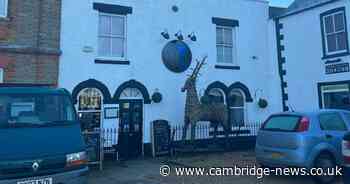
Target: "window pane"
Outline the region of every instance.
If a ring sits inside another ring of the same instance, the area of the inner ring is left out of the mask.
[[[232,63],[233,62],[232,51],[232,47],[224,47],[224,62],[228,63]]]
[[[235,109],[230,109],[231,122],[233,126],[244,126],[244,108],[233,108]]]
[[[328,16],[324,18],[325,24],[326,33],[333,33],[334,31],[334,29],[333,16]]]
[[[296,128],[301,117],[297,116],[273,116],[266,122],[263,128],[264,130],[277,131],[294,131]]]
[[[336,37],[337,37],[338,49],[339,51],[344,50],[348,49],[345,47],[347,47],[346,43],[347,45],[346,33],[344,32],[340,32],[342,33],[338,33]]]
[[[236,90],[232,91],[231,90],[229,97],[229,103],[230,107],[244,107],[244,99],[243,95],[240,91]]]
[[[217,46],[217,62],[221,63],[224,62],[224,50],[223,46]]]
[[[223,33],[223,29],[221,28],[216,28],[216,36],[217,44],[223,44],[224,42]]]
[[[224,40],[225,38],[224,43],[227,44],[232,45],[233,41],[233,36],[232,29],[224,29]]]
[[[336,35],[334,34],[330,35],[328,35],[327,38],[327,44],[328,52],[333,52],[337,50],[336,47]]]
[[[112,56],[120,57],[124,57],[124,39],[120,38],[112,38]]]
[[[215,89],[211,89],[208,95],[209,95],[209,102],[220,103],[225,103],[224,100],[224,94],[220,89],[214,88]]]
[[[334,113],[330,113],[328,114],[324,114],[320,115],[319,119],[321,128],[322,130],[333,131],[346,131],[347,129],[347,128],[343,120],[339,114]]]
[[[111,51],[111,49],[110,38],[106,37],[99,37],[99,52],[98,50],[99,55],[104,56],[109,56]]]
[[[102,35],[107,35],[105,34],[109,35],[111,32],[111,24],[110,17],[106,16],[102,16],[101,14],[99,22],[99,34]]]
[[[124,37],[124,17],[112,17],[112,34],[115,35]]]
[[[324,95],[324,108],[331,109],[341,109],[350,110],[350,103],[349,105],[350,93],[348,92],[330,92],[322,94]]]
[[[344,30],[345,26],[344,23],[345,25],[344,20],[344,15],[343,13],[339,13],[334,15],[335,31],[340,31]]]

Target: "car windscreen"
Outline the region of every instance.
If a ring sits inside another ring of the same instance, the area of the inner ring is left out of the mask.
[[[50,126],[61,125],[74,122],[76,119],[74,108],[69,97],[65,95],[34,94],[18,95],[0,95],[0,128],[8,128],[31,127],[37,127]]]
[[[282,131],[291,132],[295,131],[298,125],[299,121],[301,117],[299,116],[286,115],[282,115],[280,116],[272,116],[265,122],[263,127],[262,128],[263,130],[276,131]]]

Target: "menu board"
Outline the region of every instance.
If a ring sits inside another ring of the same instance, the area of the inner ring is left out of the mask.
[[[164,155],[169,154],[170,148],[170,127],[168,121],[162,120],[157,120],[152,122],[152,133],[151,131],[152,139],[152,143],[153,155],[154,157]]]

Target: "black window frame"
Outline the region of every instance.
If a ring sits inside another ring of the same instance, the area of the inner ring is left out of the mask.
[[[322,88],[323,86],[340,85],[348,85],[349,89],[350,92],[350,80],[345,80],[347,81],[343,81],[329,82],[319,82],[317,85],[318,97],[319,105],[319,109],[325,109],[323,102]]]
[[[347,28],[348,28],[346,12],[346,8],[344,7],[340,7],[338,8],[332,9],[327,11],[320,14],[320,21],[322,41],[323,51],[323,55],[322,59],[326,59],[331,58],[345,56],[350,55],[349,44],[348,36],[348,32]],[[325,17],[331,15],[331,14],[340,13],[341,11],[344,15],[345,31],[346,50],[343,52],[331,54],[328,54],[325,37],[324,16]]]

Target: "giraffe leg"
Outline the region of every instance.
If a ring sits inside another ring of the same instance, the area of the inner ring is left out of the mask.
[[[193,143],[196,137],[196,123],[192,123],[191,126],[191,140]]]
[[[187,136],[187,128],[188,130],[189,122],[187,118],[186,118],[184,127],[183,128],[182,140],[185,141]]]
[[[230,126],[226,125],[228,124],[223,124],[224,131],[225,135],[225,149],[229,149],[229,145],[230,147],[229,142],[229,135],[231,131]]]

